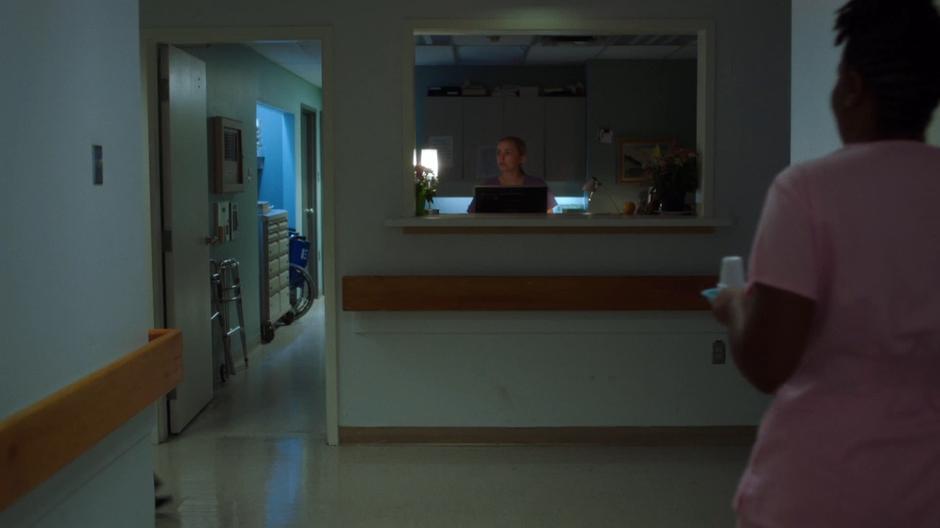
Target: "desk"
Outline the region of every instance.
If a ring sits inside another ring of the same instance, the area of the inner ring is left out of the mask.
[[[406,234],[671,234],[677,235],[698,234],[713,234],[717,228],[731,226],[732,222],[728,219],[685,216],[670,217],[583,213],[550,215],[536,214],[515,214],[435,215],[390,219],[385,222],[386,227],[399,228]]]

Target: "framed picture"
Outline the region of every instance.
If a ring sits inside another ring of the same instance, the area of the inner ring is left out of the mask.
[[[618,143],[617,150],[618,156],[617,183],[647,183],[651,181],[644,173],[644,169],[647,165],[654,150],[658,146],[662,149],[667,149],[675,145],[675,139],[643,140],[621,139]]]

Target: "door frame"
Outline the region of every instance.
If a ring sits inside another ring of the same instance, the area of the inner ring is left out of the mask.
[[[143,102],[146,127],[145,134],[148,139],[147,166],[150,176],[151,243],[153,274],[154,326],[164,327],[162,246],[159,162],[158,67],[158,45],[164,43],[177,45],[215,43],[239,43],[262,40],[317,40],[321,41],[322,103],[323,107],[320,112],[322,187],[320,219],[322,223],[323,270],[324,318],[325,426],[328,445],[338,445],[338,373],[337,340],[338,299],[335,260],[334,161],[333,106],[333,29],[327,26],[276,27],[260,26],[256,27],[178,28],[141,29],[141,66]],[[166,405],[158,405],[157,435],[161,439],[166,439],[165,420],[161,425],[160,410]]]
[[[308,255],[308,273],[310,269],[309,261],[313,259],[316,272],[313,277],[316,288],[315,298],[319,298],[322,292],[321,267],[319,251],[320,241],[317,232],[321,223],[319,198],[320,190],[318,186],[320,182],[319,157],[317,150],[320,135],[318,131],[319,117],[319,110],[312,108],[302,103],[300,113],[302,161],[305,166],[301,168],[301,191],[303,195],[301,199],[301,217],[303,221],[303,232],[307,240],[311,242],[311,255]],[[309,208],[314,208],[314,233],[310,233],[307,229],[309,223],[307,212]],[[311,141],[311,131],[314,137]]]

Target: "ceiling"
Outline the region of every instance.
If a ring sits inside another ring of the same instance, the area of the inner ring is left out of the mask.
[[[271,61],[279,65],[318,87],[322,87],[322,52],[320,40],[312,41],[265,41],[249,43],[248,46]]]
[[[518,35],[415,35],[415,58],[417,66],[497,66],[520,65],[578,65],[590,60],[661,59],[696,59],[698,50],[696,36],[690,35],[559,36]],[[259,41],[247,45],[268,59],[316,86],[322,86],[322,51],[320,41]]]
[[[415,60],[417,66],[490,66],[513,65],[576,65],[595,60],[653,59],[659,60],[696,59],[698,54],[697,39],[694,35],[641,35],[599,36],[482,35],[417,35],[415,39]]]

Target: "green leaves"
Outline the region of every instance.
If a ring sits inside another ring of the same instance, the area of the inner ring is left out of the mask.
[[[433,198],[436,196],[438,181],[434,175],[434,171],[421,165],[415,165],[415,184],[416,214],[419,216],[425,214],[425,203],[433,203]]]

